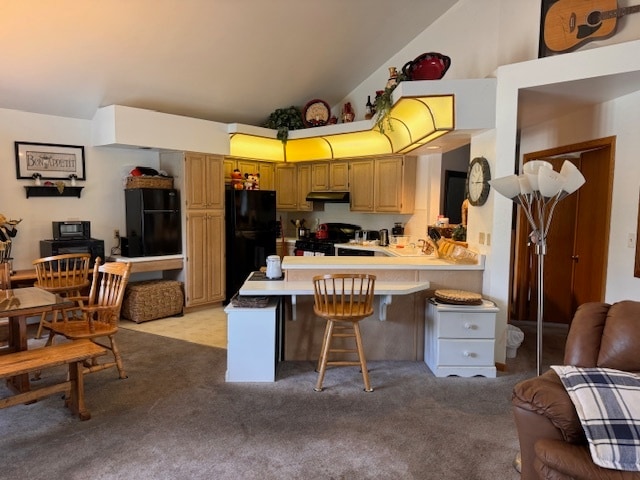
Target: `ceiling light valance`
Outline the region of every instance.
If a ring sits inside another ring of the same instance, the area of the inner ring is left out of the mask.
[[[238,124],[229,125],[230,141],[230,156],[242,158],[282,162],[293,162],[361,157],[374,155],[405,154],[455,129],[454,117],[455,107],[453,94],[427,96],[403,96],[396,101],[389,114],[390,126],[382,134],[377,128],[374,121],[362,121],[290,131],[288,141],[284,143],[277,139],[275,130]]]

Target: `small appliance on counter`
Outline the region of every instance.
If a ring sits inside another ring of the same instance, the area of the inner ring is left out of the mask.
[[[105,252],[104,241],[96,239],[90,237],[90,221],[58,221],[52,223],[53,239],[40,240],[40,256],[45,257],[66,254],[89,253],[91,256],[90,265],[93,266],[97,257],[100,257],[104,262],[105,256]]]
[[[401,222],[396,222],[395,224],[394,222],[394,227],[392,229],[392,235],[398,236],[399,235],[404,235],[404,228]]]
[[[386,229],[381,229],[379,232],[379,245],[382,246],[388,246],[389,244],[389,231]]]

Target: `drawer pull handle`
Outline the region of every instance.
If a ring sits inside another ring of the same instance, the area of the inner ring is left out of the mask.
[[[465,322],[464,327],[465,329],[470,330],[475,329],[476,327],[475,325],[468,322]]]
[[[473,352],[465,351],[463,353],[464,358],[465,357],[471,358],[476,356]]]

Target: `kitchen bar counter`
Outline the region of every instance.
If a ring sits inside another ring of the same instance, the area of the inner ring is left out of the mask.
[[[342,269],[352,267],[356,269],[405,270],[484,270],[484,256],[480,255],[480,260],[478,264],[462,264],[428,255],[410,256],[398,256],[301,256],[283,257],[282,270],[296,270],[312,268],[322,270]],[[364,247],[368,249],[386,249],[389,247]]]
[[[247,280],[240,289],[240,295],[278,297],[282,299],[284,348],[283,355],[284,360],[305,361],[317,361],[323,337],[324,322],[320,321],[313,312],[313,276],[328,273],[370,273],[376,275],[375,293],[376,297],[374,314],[361,323],[367,360],[384,360],[421,361],[424,357],[424,325],[426,302],[433,294],[434,290],[447,288],[481,292],[484,264],[470,265],[458,264],[429,256],[414,258],[401,257],[317,256],[285,256],[282,262],[282,269],[285,275],[284,280]]]

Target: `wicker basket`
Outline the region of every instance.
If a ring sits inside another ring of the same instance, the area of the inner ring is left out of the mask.
[[[146,280],[148,281],[132,282],[126,287],[125,294],[122,306],[122,316],[137,323],[153,320],[170,316],[181,315],[183,312],[184,296],[181,282],[170,280]]]
[[[146,188],[173,189],[173,177],[148,176],[129,176],[126,180],[125,189]]]

